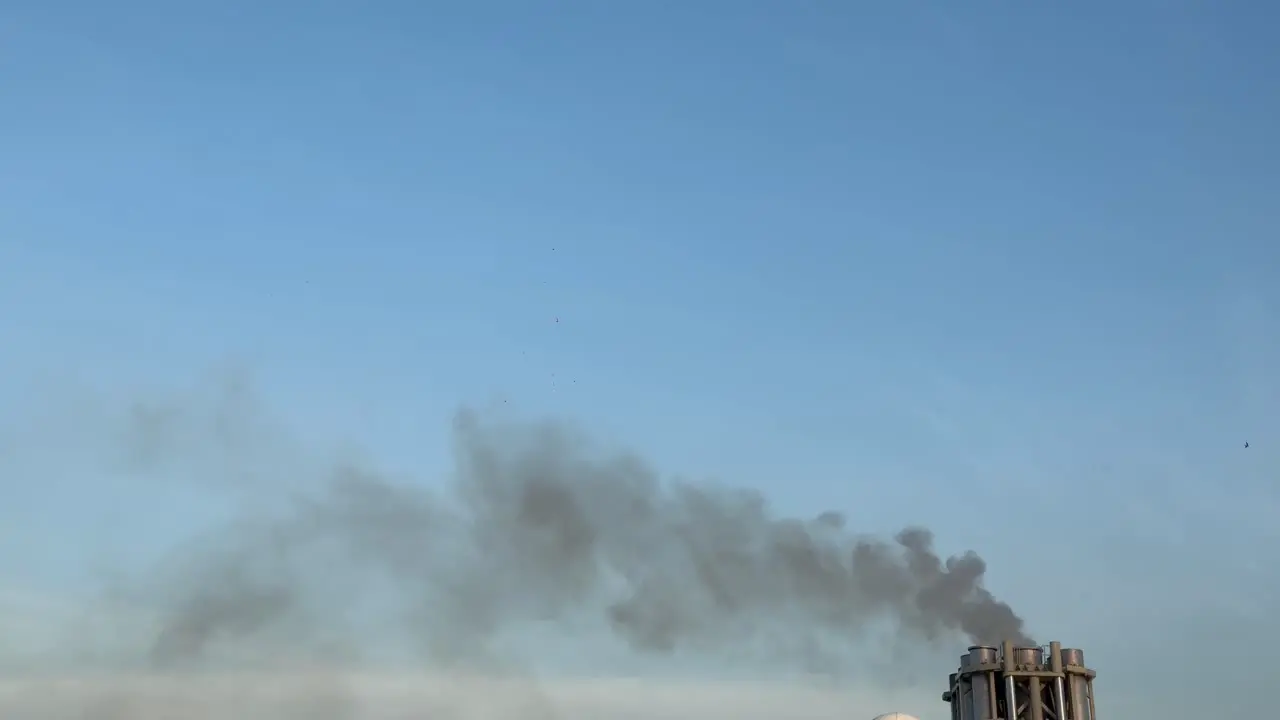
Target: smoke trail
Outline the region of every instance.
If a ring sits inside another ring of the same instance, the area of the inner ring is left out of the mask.
[[[347,466],[331,471],[322,489],[295,496],[288,509],[244,522],[200,557],[188,556],[182,591],[174,596],[150,655],[156,668],[180,667],[202,660],[219,648],[254,647],[254,657],[263,657],[264,647],[314,654],[325,642],[341,644],[342,621],[363,603],[384,603],[396,639],[408,643],[414,656],[445,667],[501,668],[502,652],[495,644],[505,630],[522,623],[596,616],[637,653],[727,652],[750,645],[783,662],[794,662],[796,647],[805,647],[806,668],[833,672],[843,651],[855,647],[863,630],[875,623],[891,622],[903,640],[926,643],[962,636],[986,645],[1006,638],[1029,643],[1021,617],[982,587],[986,564],[973,552],[943,560],[933,548],[931,532],[911,527],[889,541],[857,537],[834,511],[809,519],[778,517],[757,491],[663,480],[634,454],[601,454],[571,428],[557,423],[500,424],[462,410],[453,424],[456,476],[449,492],[437,493],[384,477],[367,467]],[[153,428],[138,427],[150,458],[164,454]],[[227,416],[217,418],[225,439]]]

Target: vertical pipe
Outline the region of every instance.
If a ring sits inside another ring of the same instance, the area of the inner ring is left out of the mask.
[[[997,717],[997,713],[999,689],[997,682],[997,673],[989,671],[985,673],[988,692],[988,706],[990,710],[990,716],[993,720]]]
[[[959,675],[954,673],[949,676],[949,691],[942,697],[949,700],[952,720],[965,720],[960,713],[963,707],[962,698],[960,697],[961,687],[958,681]]]
[[[1017,720],[1017,712],[1015,688],[1013,674],[1015,659],[1012,641],[1006,640],[1002,644],[1002,655],[1005,685],[1006,705],[1005,720]]]
[[[1005,689],[1007,710],[1006,713],[1006,720],[1018,720],[1014,677],[1011,675],[1005,675]]]
[[[959,679],[959,686],[961,690],[961,713],[965,720],[982,720],[981,715],[976,712],[973,681],[974,675],[968,670],[974,663],[973,653],[971,652],[961,657],[961,671]]]
[[[1088,703],[1086,685],[1086,679],[1078,675],[1069,675],[1068,679],[1070,694],[1070,700],[1072,711],[1072,716],[1071,720],[1091,720],[1088,716]]]
[[[969,678],[971,684],[970,691],[970,696],[972,711],[972,720],[991,720],[995,717],[990,703],[989,672],[981,671],[973,674]]]
[[[1089,720],[1096,720],[1093,687],[1092,680],[1086,680],[1086,691],[1088,696]]]
[[[1071,720],[1066,714],[1066,695],[1062,690],[1062,643],[1054,641],[1048,644],[1048,669],[1052,670],[1057,676],[1053,680],[1053,711],[1057,716],[1057,720]]]
[[[1042,700],[1042,691],[1040,678],[1036,676],[1031,676],[1028,680],[1028,699],[1030,714],[1030,720],[1044,720]]]
[[[1072,720],[1067,717],[1066,700],[1062,680],[1063,666],[1061,648],[1061,642],[1053,641],[1050,645],[1050,670],[1056,674],[1053,686],[1056,720]]]

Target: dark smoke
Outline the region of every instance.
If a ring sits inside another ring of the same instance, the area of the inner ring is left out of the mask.
[[[475,412],[463,411],[453,422],[456,476],[449,492],[435,493],[352,464],[331,472],[322,487],[294,493],[285,509],[265,507],[196,553],[183,556],[182,580],[149,653],[156,668],[180,668],[244,647],[292,652],[357,657],[370,628],[353,626],[360,607],[378,618],[415,657],[441,666],[494,668],[502,665],[502,632],[526,622],[566,622],[595,618],[638,653],[733,652],[750,647],[777,661],[795,662],[796,648],[825,647],[824,652],[801,651],[807,669],[834,672],[843,651],[854,649],[868,627],[889,623],[902,641],[927,644],[965,639],[986,645],[1009,639],[1030,644],[1020,616],[982,587],[986,564],[973,552],[944,559],[934,550],[932,532],[918,528],[903,529],[891,542],[856,536],[836,511],[805,519],[778,517],[756,491],[685,482],[663,482],[647,464],[631,454],[600,454],[569,428],[553,423],[522,425],[487,424]],[[155,421],[135,427],[135,456],[161,463],[167,447]],[[225,415],[218,415],[219,443],[231,435]],[[170,418],[170,414],[151,412],[145,418]]]

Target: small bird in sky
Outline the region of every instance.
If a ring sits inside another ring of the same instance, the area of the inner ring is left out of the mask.
[[[1246,449],[1249,448],[1249,443],[1246,441],[1244,444],[1244,446]]]

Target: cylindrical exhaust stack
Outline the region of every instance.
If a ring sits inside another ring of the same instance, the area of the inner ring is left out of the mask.
[[[973,646],[961,659],[958,671],[950,676],[950,689],[942,695],[943,700],[951,704],[951,720],[1096,720],[1093,693],[1095,672],[1085,667],[1083,653],[1080,649],[1063,649],[1060,643],[1054,642],[1047,647],[1016,647],[1006,641],[1001,648]]]

